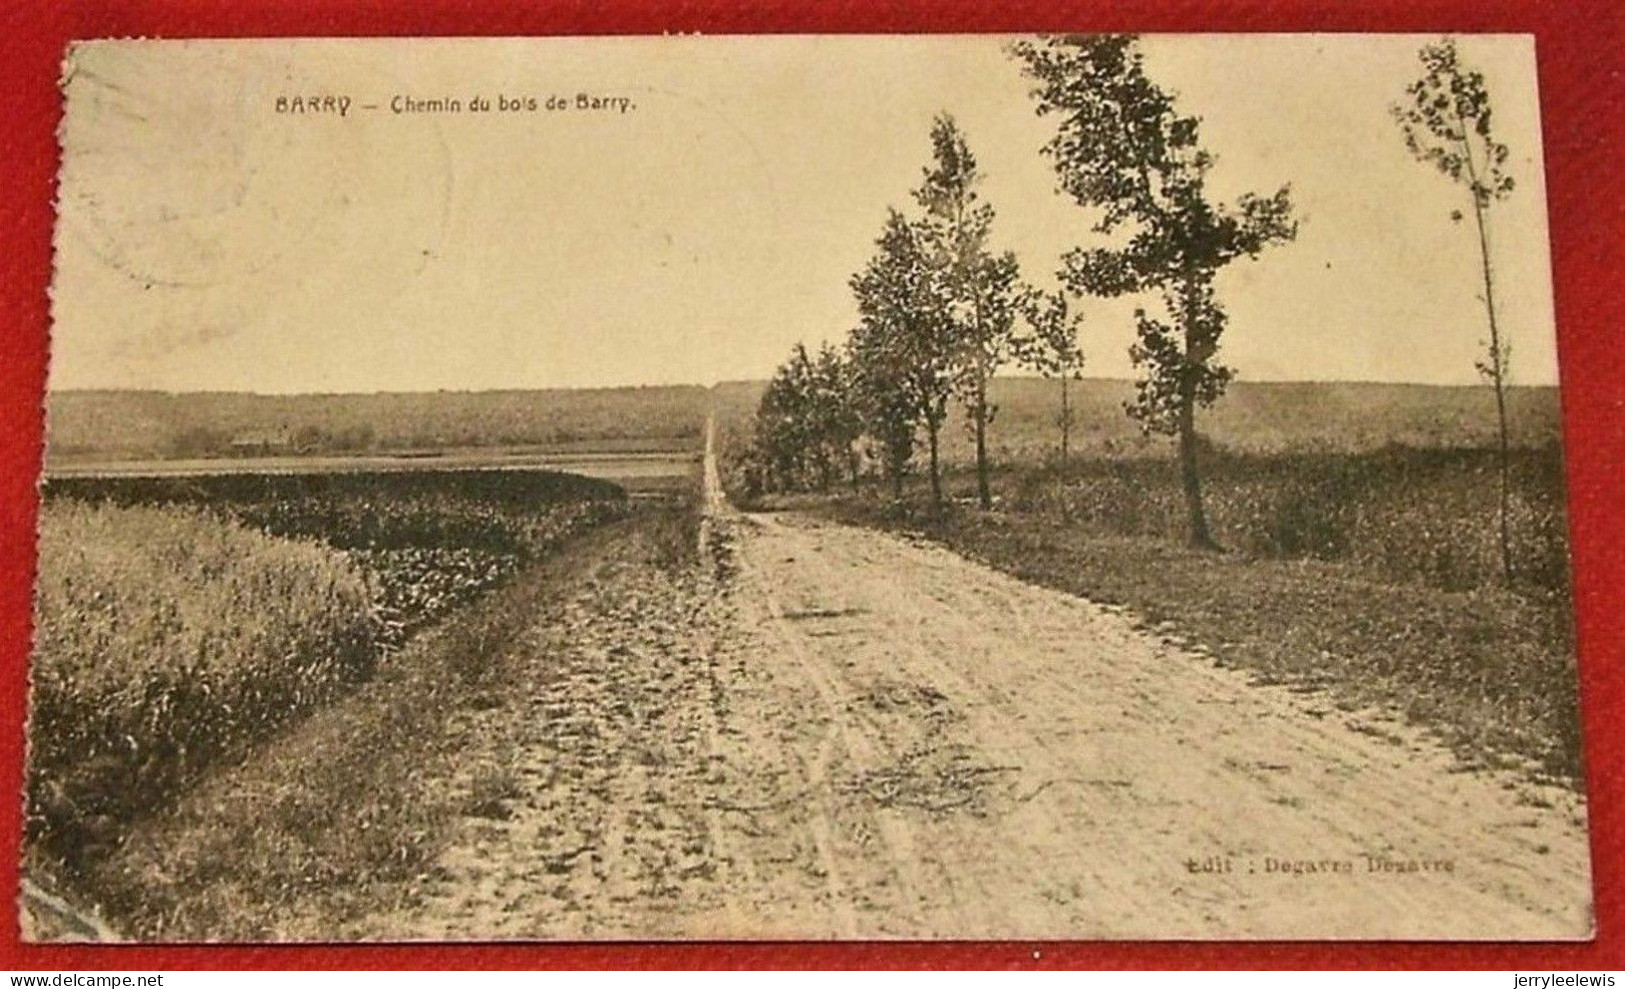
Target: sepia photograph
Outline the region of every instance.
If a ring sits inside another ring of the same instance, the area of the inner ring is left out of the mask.
[[[21,858],[25,941],[147,943],[884,940],[1246,940],[1587,941],[1595,930],[1535,39],[1513,34],[1091,34],[305,39],[78,41],[65,52]]]

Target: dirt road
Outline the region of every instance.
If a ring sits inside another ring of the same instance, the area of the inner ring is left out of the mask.
[[[1502,774],[1460,771],[1449,754],[1416,732],[1373,714],[1341,711],[1320,696],[1260,685],[1139,627],[1129,615],[1015,580],[934,546],[791,515],[740,515],[722,503],[712,463],[704,572],[680,576],[632,566],[601,573],[560,619],[537,627],[535,649],[548,660],[514,744],[519,787],[503,820],[472,819],[415,908],[368,922],[362,936],[458,938],[840,937],[1071,938],[1576,938],[1591,930],[1583,805],[1572,794]]]

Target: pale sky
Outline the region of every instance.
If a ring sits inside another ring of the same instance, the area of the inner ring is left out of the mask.
[[[1098,242],[1090,214],[1057,193],[1052,163],[1038,153],[1054,123],[1036,116],[1026,80],[997,37],[848,37],[122,42],[80,46],[70,60],[50,386],[278,392],[467,389],[686,383],[766,377],[794,343],[841,339],[857,318],[847,282],[871,253],[888,205],[906,207],[929,155],[928,128],[938,111],[956,115],[987,177],[981,193],[996,207],[995,246],[1015,250],[1028,278],[1048,284],[1066,248]],[[1487,331],[1466,190],[1409,157],[1386,107],[1416,74],[1420,36],[1147,36],[1148,72],[1202,120],[1202,143],[1218,157],[1209,188],[1223,199],[1292,183],[1302,225],[1298,241],[1228,268],[1218,284],[1231,318],[1222,353],[1244,380],[1330,379],[1469,383]],[[1485,72],[1518,190],[1491,210],[1498,299],[1518,384],[1557,381],[1533,44],[1527,37],[1462,38],[1463,59]],[[1086,300],[1089,374],[1128,377],[1134,300]],[[500,112],[496,98],[585,94],[631,98],[634,109]],[[392,114],[392,98],[469,100],[476,93],[492,100],[489,113]],[[276,113],[278,95],[349,96],[347,116]]]

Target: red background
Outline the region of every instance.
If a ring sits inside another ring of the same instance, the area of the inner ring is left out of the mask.
[[[1615,666],[1625,639],[1618,585],[1625,580],[1625,513],[1609,494],[1625,463],[1625,349],[1618,344],[1623,310],[1614,280],[1622,271],[1621,92],[1622,18],[1609,0],[1563,2],[1467,0],[1114,0],[1108,2],[869,0],[811,3],[698,0],[673,5],[621,0],[552,3],[354,0],[252,0],[215,4],[185,0],[48,3],[26,0],[0,12],[0,425],[0,683],[0,795],[20,792],[42,398],[47,348],[58,63],[68,40],[81,38],[349,35],[452,35],[1099,30],[1169,31],[1512,32],[1536,34],[1555,277],[1599,933],[1596,942],[1580,945],[1071,943],[736,944],[266,947],[33,947],[19,944],[13,895],[21,815],[16,799],[0,799],[0,945],[0,967],[32,969],[697,967],[1473,968],[1518,969],[1625,968],[1625,890],[1621,886],[1624,729],[1615,718],[1625,706],[1625,675]]]

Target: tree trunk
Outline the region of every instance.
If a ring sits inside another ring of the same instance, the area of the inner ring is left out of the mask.
[[[986,443],[987,409],[986,386],[985,380],[978,383],[974,411],[977,466],[977,485],[979,505],[984,512],[992,508],[989,478],[989,467]]]
[[[1178,383],[1177,434],[1178,438],[1181,481],[1186,507],[1188,544],[1195,549],[1210,550],[1218,548],[1209,531],[1203,503],[1198,455],[1198,437],[1195,424],[1198,375],[1212,353],[1197,353],[1196,327],[1192,321],[1198,318],[1199,307],[1195,304],[1200,295],[1193,271],[1187,270],[1181,289],[1184,298],[1179,308],[1183,331],[1183,351]]]
[[[1194,548],[1208,550],[1217,548],[1208,528],[1203,502],[1198,461],[1198,437],[1195,427],[1195,380],[1188,368],[1182,372],[1177,419],[1181,483],[1186,504],[1188,544]],[[1186,361],[1190,359],[1191,336],[1187,329],[1186,338]]]
[[[1510,583],[1513,573],[1510,530],[1510,465],[1509,432],[1504,390],[1505,388],[1502,350],[1493,293],[1493,275],[1485,213],[1487,194],[1481,198],[1478,171],[1472,150],[1466,136],[1469,132],[1458,110],[1457,119],[1461,127],[1460,143],[1467,168],[1481,255],[1481,265],[1490,334],[1490,375],[1494,388],[1497,408],[1499,461],[1499,490],[1498,511],[1500,556],[1503,582]]]
[[[1069,458],[1069,439],[1071,420],[1068,391],[1068,377],[1063,373],[1060,382],[1061,414],[1061,440],[1060,455],[1061,465],[1064,470]]]
[[[1510,584],[1513,577],[1513,564],[1511,540],[1510,501],[1510,465],[1509,430],[1502,373],[1498,370],[1495,376],[1495,390],[1499,430],[1499,535],[1503,582]]]
[[[1474,199],[1487,313],[1490,331],[1489,362],[1497,409],[1499,468],[1499,486],[1498,515],[1500,558],[1503,583],[1510,583],[1513,575],[1510,524],[1510,446],[1502,351],[1493,294],[1493,281],[1484,210],[1475,191]]]
[[[1179,452],[1181,480],[1186,505],[1188,541],[1192,547],[1205,550],[1217,548],[1210,534],[1205,516],[1197,456],[1197,436],[1194,424],[1194,401],[1182,396],[1179,414]]]
[[[941,513],[943,502],[939,461],[939,435],[940,423],[932,419],[928,424],[929,446],[929,464],[933,509],[937,514]]]

